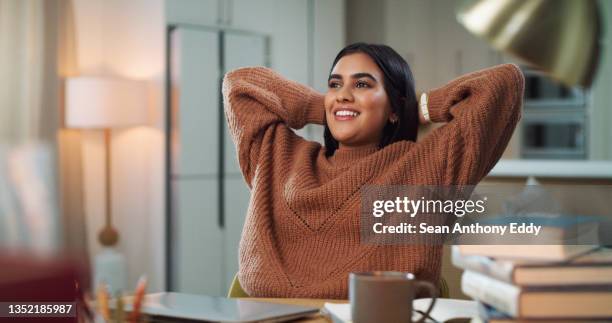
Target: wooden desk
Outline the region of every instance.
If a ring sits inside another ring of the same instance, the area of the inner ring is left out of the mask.
[[[282,304],[297,305],[307,306],[323,308],[325,302],[338,303],[348,303],[348,300],[335,300],[313,299],[307,299],[285,298],[241,298],[239,299],[258,301],[263,301]],[[294,321],[294,322],[307,323],[326,323],[333,322],[328,318],[319,314],[314,315],[304,319]]]

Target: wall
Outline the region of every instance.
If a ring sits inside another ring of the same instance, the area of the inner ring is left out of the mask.
[[[385,6],[386,1],[354,0],[350,0],[345,2],[347,22],[346,23],[346,38],[348,44],[356,42],[381,43],[385,42]]]
[[[164,289],[164,190],[163,174],[164,170],[164,137],[163,126],[165,30],[163,0],[72,0],[75,23],[78,70],[79,75],[109,75],[146,80],[150,86],[151,126],[113,131],[112,140],[113,220],[120,233],[119,250],[127,257],[128,271],[128,288],[132,289],[140,275],[144,273],[149,279],[149,291],[158,291]],[[83,135],[82,149],[85,205],[87,224],[88,248],[92,259],[100,249],[96,234],[103,227],[104,208],[103,138],[100,132],[86,131]]]

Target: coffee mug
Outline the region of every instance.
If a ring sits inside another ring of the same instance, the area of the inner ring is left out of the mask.
[[[376,271],[372,272],[349,273],[349,296],[351,307],[352,322],[356,323],[387,322],[401,322],[412,323],[413,307],[413,301],[418,291],[422,289],[428,290],[432,298],[429,308],[427,310],[417,322],[420,323],[425,321],[432,309],[435,303],[437,295],[437,290],[435,286],[429,282],[416,280],[414,274],[403,272],[381,271]]]

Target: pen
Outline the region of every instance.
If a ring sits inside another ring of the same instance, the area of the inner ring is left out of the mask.
[[[138,322],[140,315],[141,307],[143,298],[146,290],[147,280],[143,274],[140,278],[137,284],[135,292],[133,304],[133,308],[129,321],[132,322]]]
[[[94,319],[94,314],[90,308],[89,305],[85,299],[85,296],[79,285],[78,281],[75,280],[75,288],[77,292],[77,310],[79,314],[82,310],[82,312],[86,319],[86,321],[93,321]]]
[[[104,319],[107,323],[110,319],[109,300],[109,298],[108,291],[105,283],[100,283],[97,290],[97,297],[98,307],[101,314]]]
[[[118,291],[116,296],[117,302],[117,310],[115,314],[115,322],[119,323],[123,323],[125,314],[124,316],[125,311],[123,297],[122,292]]]

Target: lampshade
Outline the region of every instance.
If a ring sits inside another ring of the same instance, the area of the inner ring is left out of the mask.
[[[470,32],[486,40],[497,49],[512,55],[541,70],[560,82],[570,86],[576,85],[591,86],[599,60],[600,49],[599,42],[601,35],[600,19],[596,0],[473,0],[465,3],[457,12],[457,19]]]
[[[112,77],[74,77],[66,79],[65,94],[65,126],[71,128],[113,128],[143,125],[147,123],[147,107],[146,84],[142,81],[138,81]]]

